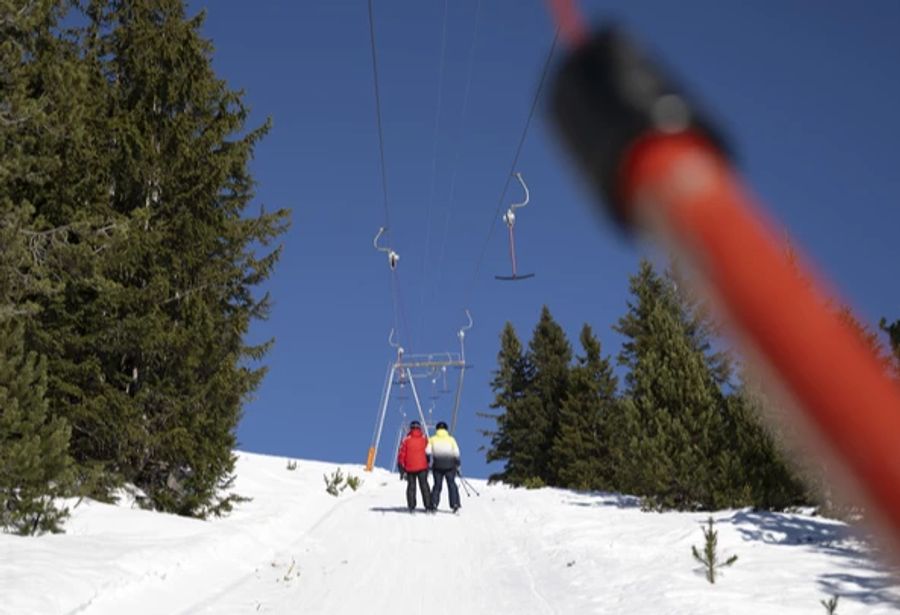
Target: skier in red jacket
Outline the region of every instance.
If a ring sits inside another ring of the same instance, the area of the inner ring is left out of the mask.
[[[433,512],[430,490],[427,479],[429,461],[426,451],[428,440],[421,430],[421,424],[415,420],[410,423],[410,431],[400,445],[397,462],[402,477],[404,473],[407,480],[407,505],[410,513],[414,512],[416,507],[416,484],[417,480],[421,493],[424,507],[427,512]]]

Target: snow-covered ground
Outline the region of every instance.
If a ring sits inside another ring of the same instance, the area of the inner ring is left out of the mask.
[[[721,553],[740,557],[712,586],[704,579],[691,555],[691,545],[701,546],[704,514],[642,513],[631,498],[545,489],[530,491],[470,481],[481,495],[464,496],[460,515],[445,510],[434,516],[405,512],[404,485],[396,476],[379,470],[367,475],[360,466],[340,466],[365,480],[359,491],[346,490],[337,498],[325,493],[322,476],[338,468],[336,464],[301,460],[293,472],[282,458],[240,453],[236,491],[253,498],[226,518],[205,522],[86,501],[74,510],[65,534],[30,539],[0,534],[0,614],[162,614],[175,613],[454,614],[606,613],[649,614],[824,614],[820,599],[840,594],[839,615],[893,613],[900,610],[899,583],[865,555],[844,524],[810,516],[728,511],[715,514]]]

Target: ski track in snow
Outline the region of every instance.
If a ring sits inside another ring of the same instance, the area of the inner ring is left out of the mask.
[[[340,464],[300,460],[297,471],[287,471],[284,459],[240,453],[236,491],[254,498],[226,518],[206,522],[91,502],[74,510],[65,535],[28,538],[0,535],[0,615],[208,614],[385,613],[561,615],[571,613],[647,615],[800,614],[822,612],[819,600],[838,593],[840,615],[897,613],[900,608],[899,583],[868,557],[843,523],[808,516],[731,511],[715,512],[721,555],[737,554],[740,560],[713,585],[707,584],[690,554],[691,545],[702,545],[700,526],[709,514],[642,513],[628,496],[577,493],[553,489],[530,491],[472,481],[482,496],[461,494],[463,508],[459,516],[448,513],[446,496],[437,515],[409,514],[405,508],[405,484],[381,469],[367,475],[359,466],[340,465],[343,470],[364,478],[360,491],[327,496],[321,478]]]
[[[364,595],[365,611],[373,613],[432,613],[436,615],[467,613],[556,613],[538,590],[527,560],[491,507],[468,507],[457,516],[444,511],[428,516],[420,509],[411,516],[402,504],[403,489],[392,481],[373,490],[352,495],[330,511],[278,556],[274,566],[264,566],[218,593],[188,608],[182,613],[245,613],[252,608],[262,613],[307,612],[337,614],[358,613],[362,605],[356,591]],[[521,579],[527,577],[531,597],[523,601]],[[297,562],[294,577],[284,578],[288,562]],[[369,525],[372,531],[363,533],[350,531],[356,525]]]

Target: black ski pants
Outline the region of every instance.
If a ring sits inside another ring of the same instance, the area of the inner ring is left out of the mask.
[[[428,469],[417,472],[407,472],[406,476],[407,480],[407,488],[406,493],[408,509],[412,510],[416,508],[416,482],[418,481],[419,488],[421,492],[423,504],[426,509],[432,509],[432,502],[431,493],[429,488],[427,479]]]
[[[455,468],[444,470],[435,468],[433,471],[434,484],[432,494],[432,502],[435,509],[439,506],[442,488],[442,481],[446,479],[450,505],[451,509],[456,509],[460,507],[460,498],[457,484],[455,480],[457,472]]]

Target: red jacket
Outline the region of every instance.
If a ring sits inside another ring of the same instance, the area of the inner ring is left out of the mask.
[[[428,469],[428,462],[426,454],[426,448],[428,440],[419,428],[414,427],[403,440],[400,446],[398,457],[398,467],[406,472],[411,473],[422,471]]]

